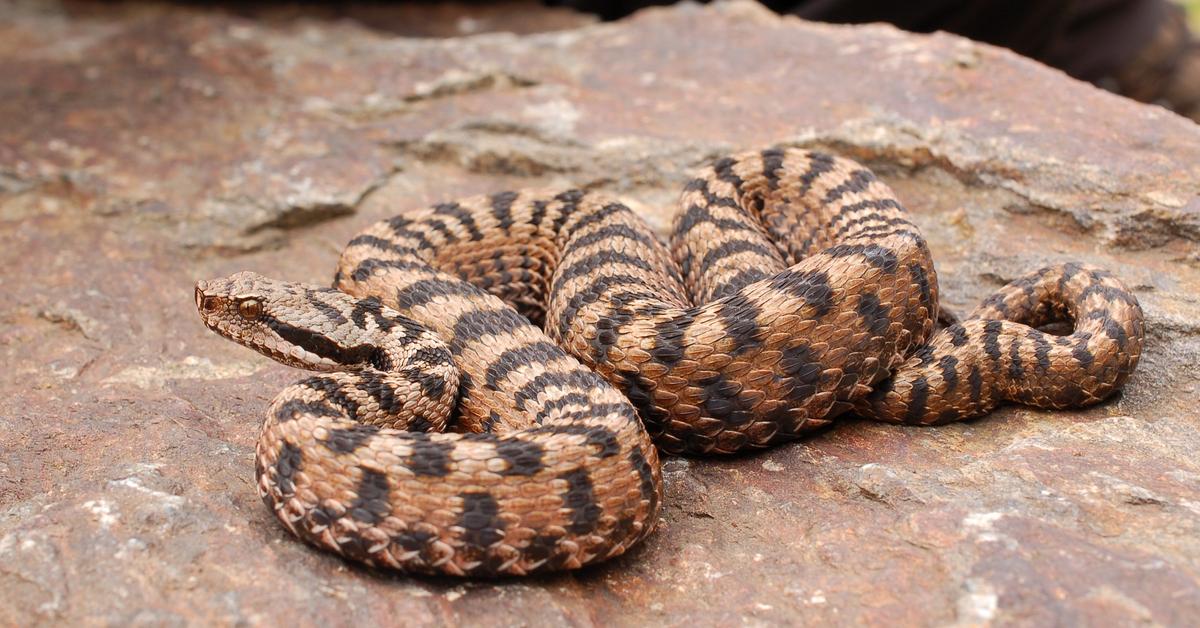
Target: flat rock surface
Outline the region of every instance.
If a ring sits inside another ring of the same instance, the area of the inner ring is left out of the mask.
[[[464,8],[372,9],[333,13],[297,8],[239,12],[183,6],[19,2],[0,5],[0,356],[0,624],[79,623],[645,624],[1194,624],[1200,615],[1200,440],[1196,417],[1200,356],[1200,127],[1161,110],[1112,96],[1002,50],[944,35],[912,36],[885,26],[840,27],[779,18],[747,2],[648,10],[613,25],[516,4],[510,12]],[[666,459],[666,506],[658,531],[630,555],[583,572],[535,579],[476,582],[405,577],[362,569],[293,540],[263,507],[253,485],[253,446],[266,404],[297,373],[206,332],[194,312],[192,282],[247,268],[288,280],[328,283],[341,246],[360,228],[401,208],[516,187],[575,183],[620,194],[661,230],[688,170],[724,152],[776,143],[821,147],[865,161],[898,191],[930,239],[947,305],[960,313],[1025,269],[1076,259],[1109,268],[1134,287],[1147,315],[1146,353],[1124,396],[1083,412],[1043,412],[1010,406],[980,420],[936,428],[903,428],[850,419],[811,439],[738,459]]]

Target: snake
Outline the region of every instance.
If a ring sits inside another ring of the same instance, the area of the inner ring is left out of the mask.
[[[933,425],[981,416],[1004,402],[1056,410],[1094,405],[1120,389],[1138,364],[1143,339],[1143,313],[1130,288],[1104,269],[1072,262],[1048,266],[1017,278],[988,297],[966,318],[940,325],[938,282],[928,245],[892,190],[861,164],[821,152],[776,147],[715,159],[685,185],[665,244],[630,207],[598,191],[529,189],[476,196],[407,211],[366,228],[341,253],[332,288],[282,282],[247,272],[195,284],[196,307],[209,329],[270,357],[317,373],[284,389],[271,403],[255,449],[258,492],[288,531],[316,546],[380,569],[461,576],[522,575],[579,568],[621,555],[652,533],[664,509],[660,454],[735,454],[792,440],[848,415],[900,424]]]

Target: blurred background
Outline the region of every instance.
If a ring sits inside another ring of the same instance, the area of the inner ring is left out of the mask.
[[[1200,15],[1200,0],[1187,0],[1186,6],[1170,0],[926,0],[919,2],[891,2],[884,0],[759,0],[774,11],[816,21],[844,23],[889,22],[905,30],[916,32],[946,31],[1007,48],[1060,69],[1073,76],[1140,101],[1159,104],[1200,122],[1200,47],[1192,31]],[[671,4],[675,0],[545,0],[615,20],[645,6]]]
[[[1157,104],[1200,122],[1200,47],[1194,34],[1200,26],[1200,0],[925,0],[921,2],[890,2],[883,0],[759,0],[773,11],[815,21],[837,23],[888,22],[904,30],[922,33],[945,31],[1007,48],[1061,70],[1074,77],[1140,101]],[[302,16],[347,17],[374,28],[408,36],[446,37],[488,31],[526,32],[574,27],[584,18],[617,20],[645,7],[674,4],[676,0],[467,0],[463,2],[437,2],[215,3],[233,13],[267,19],[289,19]],[[529,17],[536,3],[562,9],[560,14],[539,11],[536,18]]]

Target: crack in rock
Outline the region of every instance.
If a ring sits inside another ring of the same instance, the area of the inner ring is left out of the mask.
[[[105,328],[104,324],[79,310],[61,303],[37,311],[37,316],[68,331],[77,332],[86,339],[95,342],[110,346],[103,333]]]
[[[402,156],[428,163],[449,163],[476,174],[533,177],[570,174],[572,185],[585,188],[607,185],[624,190],[644,187],[677,188],[694,168],[731,150],[729,146],[666,142],[635,137],[615,137],[591,145],[530,124],[501,119],[469,120],[450,129],[437,130],[418,140],[396,143],[391,146]]]
[[[467,94],[525,89],[539,86],[542,82],[529,77],[501,70],[467,70],[455,68],[432,80],[415,84],[411,93],[396,97],[390,97],[379,92],[372,92],[363,97],[360,105],[335,104],[323,98],[312,97],[304,101],[302,108],[306,111],[314,113],[330,113],[349,121],[358,123],[373,122],[411,113],[423,106],[441,100]]]
[[[413,93],[404,97],[404,101],[411,103],[474,92],[533,87],[538,85],[539,81],[512,73],[497,70],[477,71],[463,70],[456,68],[431,81],[418,83],[414,86]]]

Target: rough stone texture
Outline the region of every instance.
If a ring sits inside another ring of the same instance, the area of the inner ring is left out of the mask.
[[[1200,127],[1166,112],[1111,96],[1001,50],[942,35],[913,37],[884,26],[838,27],[781,19],[748,2],[652,10],[609,26],[555,12],[469,14],[462,8],[424,8],[436,19],[416,28],[422,9],[331,14],[296,8],[254,12],[148,5],[105,6],[19,3],[0,8],[0,359],[0,623],[359,623],[644,625],[832,623],[945,624],[1197,623],[1200,612],[1200,437],[1195,418],[1200,359]],[[261,414],[272,395],[299,375],[204,331],[192,307],[192,281],[247,268],[286,279],[326,283],[341,245],[359,228],[402,207],[517,186],[575,183],[621,193],[661,228],[687,169],[725,151],[779,142],[826,147],[866,161],[898,190],[930,237],[948,305],[960,312],[1019,272],[1047,262],[1078,259],[1111,268],[1135,287],[1148,316],[1146,354],[1124,397],[1088,411],[1048,413],[1008,407],[983,420],[927,430],[850,421],[807,441],[736,459],[667,460],[667,505],[659,531],[633,554],[585,572],[535,580],[464,582],[377,574],[301,545],[276,524],[253,491],[251,458]],[[398,37],[460,32],[473,29],[577,29],[529,35],[487,34],[453,40]]]

